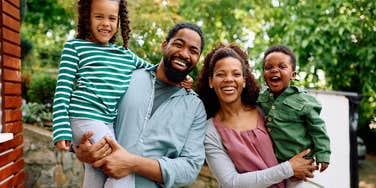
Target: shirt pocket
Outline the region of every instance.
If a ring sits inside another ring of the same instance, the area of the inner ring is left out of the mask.
[[[282,121],[287,122],[292,122],[299,123],[303,121],[301,117],[303,113],[303,111],[305,104],[304,100],[302,100],[294,97],[290,99],[285,99],[282,103],[282,109],[280,109],[280,111],[279,115]]]

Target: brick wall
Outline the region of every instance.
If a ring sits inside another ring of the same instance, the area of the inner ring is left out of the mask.
[[[14,133],[14,138],[13,139],[0,144],[0,188],[19,187],[25,187],[24,182],[24,166],[23,151],[22,118],[22,112],[20,108],[22,103],[21,92],[21,62],[20,58],[21,54],[20,41],[20,4],[19,0],[0,0],[0,40],[1,84],[2,118],[1,123],[3,132]]]

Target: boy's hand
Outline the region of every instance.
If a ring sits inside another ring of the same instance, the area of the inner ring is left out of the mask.
[[[192,76],[191,78],[188,74],[185,79],[180,83],[181,86],[185,88],[185,89],[189,91],[191,90],[193,85],[193,81]]]
[[[324,171],[328,168],[329,164],[330,163],[323,162],[322,162],[318,163],[318,164],[320,171],[320,173]]]
[[[70,141],[66,140],[59,140],[61,141],[57,141],[55,144],[55,147],[60,150],[63,151],[69,151],[70,145]]]

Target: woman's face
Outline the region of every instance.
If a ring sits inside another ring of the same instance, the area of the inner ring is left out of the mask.
[[[228,57],[221,59],[215,64],[212,77],[209,80],[209,84],[214,90],[221,104],[231,104],[237,102],[241,102],[241,95],[242,91],[246,84],[245,80],[243,76],[243,71],[241,63],[238,59],[231,57]]]

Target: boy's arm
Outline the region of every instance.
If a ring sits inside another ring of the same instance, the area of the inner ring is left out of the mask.
[[[331,155],[330,146],[330,140],[327,134],[324,120],[320,117],[321,107],[320,103],[312,96],[309,96],[309,102],[307,106],[308,106],[306,113],[307,127],[309,134],[310,134],[314,144],[314,148],[312,148],[315,154],[317,163],[318,162],[322,162],[329,163],[330,161],[330,153]]]
[[[70,126],[70,122],[68,112],[70,100],[72,92],[73,85],[78,67],[78,63],[79,59],[76,51],[73,46],[72,41],[69,41],[65,43],[60,62],[59,69],[54,97],[53,108],[53,141],[54,145],[57,141],[65,140],[70,141],[72,140],[72,134]]]

